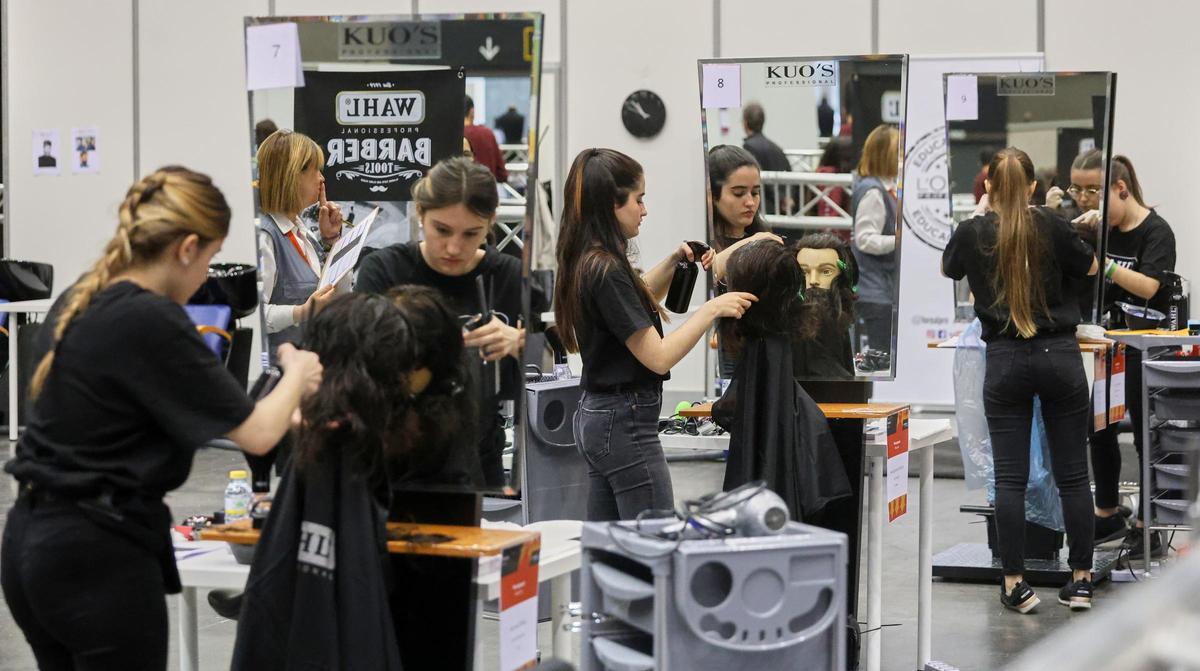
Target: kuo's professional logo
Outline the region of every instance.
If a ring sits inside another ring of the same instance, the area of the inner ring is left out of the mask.
[[[420,91],[343,91],[336,95],[336,121],[342,125],[411,125],[423,123],[425,117],[425,95]]]
[[[837,84],[837,64],[834,60],[826,62],[808,62],[792,64],[765,64],[765,85],[769,87],[802,87],[831,86]]]
[[[1055,75],[1051,74],[1028,73],[1022,74],[1001,75],[997,77],[997,95],[1004,96],[1055,96]]]
[[[906,154],[904,176],[906,186],[903,203],[903,219],[906,225],[924,243],[938,250],[944,250],[952,232],[950,209],[949,176],[946,152],[946,131],[944,126],[938,126],[920,138]]]
[[[440,23],[435,21],[421,22],[371,23],[357,23],[343,24],[338,34],[338,59],[349,60],[391,58],[426,58],[435,59],[441,57],[441,38]]]

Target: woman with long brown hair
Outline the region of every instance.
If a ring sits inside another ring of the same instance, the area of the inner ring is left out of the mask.
[[[57,300],[47,319],[54,341],[32,378],[33,416],[6,470],[20,482],[20,494],[6,521],[0,575],[5,599],[42,668],[165,669],[167,659],[167,594],[182,589],[168,532],[172,517],[162,498],[187,480],[196,447],[224,435],[250,454],[265,454],[281,440],[303,395],[319,386],[322,371],[316,355],[283,345],[278,354],[285,373],[275,389],[256,405],[206,346],[181,306],[205,283],[209,264],[229,231],[230,211],[224,197],[207,176],[177,167],[160,169],[131,186],[120,208],[120,222],[101,259]]]
[[[718,317],[740,318],[756,297],[742,292],[729,292],[705,303],[698,312],[670,334],[663,336],[661,299],[667,294],[674,266],[681,259],[696,260],[685,243],[644,274],[635,273],[627,256],[630,239],[638,235],[646,210],[643,200],[646,190],[643,168],[633,158],[611,149],[588,149],[576,156],[567,176],[557,252],[558,279],[555,287],[554,310],[559,333],[567,349],[581,354],[583,365],[581,384],[584,391],[574,422],[576,442],[589,467],[588,520],[630,519],[647,509],[672,509],[674,502],[670,476],[657,431],[663,381]],[[713,255],[709,251],[701,260],[707,269]]]
[[[974,309],[981,322],[987,348],[984,400],[995,464],[995,512],[1003,576],[1001,602],[1008,608],[1028,614],[1040,601],[1023,578],[1025,504],[1034,396],[1040,397],[1046,427],[1052,470],[1060,492],[1068,540],[1072,579],[1059,593],[1059,602],[1073,609],[1090,608],[1092,596],[1093,515],[1086,452],[1090,397],[1074,330],[1081,320],[1078,304],[1067,280],[1095,274],[1099,268],[1092,249],[1076,235],[1069,223],[1045,209],[1029,207],[1037,181],[1033,165],[1026,152],[1010,147],[995,154],[988,167],[987,189],[990,211],[959,224],[945,250],[942,262],[943,273],[956,281],[966,277],[974,297]]]

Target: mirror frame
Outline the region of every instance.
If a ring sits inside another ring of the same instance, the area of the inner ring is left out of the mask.
[[[901,121],[896,125],[899,133],[898,168],[896,183],[896,283],[891,322],[890,366],[886,374],[867,375],[859,374],[846,378],[806,377],[795,379],[807,382],[887,382],[896,379],[897,359],[899,304],[902,277],[900,271],[902,247],[904,179],[906,165],[906,125],[908,106],[908,86],[909,54],[898,53],[894,54],[861,54],[775,57],[728,57],[697,59],[699,90],[700,123],[706,219],[706,242],[712,240],[714,235],[713,211],[710,205],[712,197],[708,176],[709,128],[708,112],[703,99],[705,65],[735,64],[746,65],[824,61],[877,62],[895,60],[900,66]],[[705,358],[705,384],[707,389],[714,384],[718,374],[714,352],[708,351]],[[706,276],[707,300],[715,296],[714,276],[710,271]]]

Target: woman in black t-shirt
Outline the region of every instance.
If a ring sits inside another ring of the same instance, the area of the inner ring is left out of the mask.
[[[175,166],[159,170],[131,187],[120,209],[120,223],[102,258],[56,301],[45,328],[54,328],[53,348],[41,361],[32,380],[33,416],[6,470],[20,481],[20,493],[6,520],[0,574],[5,599],[42,668],[165,669],[167,651],[166,594],[181,591],[169,534],[171,515],[162,497],[187,479],[196,447],[224,435],[250,454],[266,454],[280,441],[303,394],[320,384],[321,368],[316,355],[282,345],[279,357],[285,372],[276,389],[256,405],[212,354],[181,307],[206,280],[209,263],[227,234],[231,211],[208,177]]]
[[[1170,226],[1155,210],[1145,205],[1140,184],[1131,161],[1126,156],[1114,155],[1108,183],[1108,239],[1106,248],[1104,305],[1100,311],[1116,329],[1124,325],[1124,313],[1117,304],[1145,305],[1166,313],[1168,296],[1163,287],[1164,273],[1174,271],[1176,260],[1176,242]],[[1122,461],[1118,441],[1118,427],[1113,425],[1090,435],[1092,465],[1096,482],[1096,540],[1102,542],[1115,539],[1126,533],[1124,517],[1130,511],[1119,506],[1118,488]],[[1143,457],[1141,389],[1141,350],[1126,348],[1126,403],[1133,426],[1134,443],[1140,461]],[[1096,150],[1077,161],[1086,169],[1071,174],[1092,189],[1103,187],[1100,152]],[[1123,544],[1133,559],[1140,559],[1144,553],[1143,524],[1139,516]],[[1077,223],[1094,238],[1100,215],[1099,209],[1091,209],[1077,219]],[[1152,533],[1151,554],[1157,557],[1166,550],[1161,531]],[[1144,486],[1140,505],[1145,505]],[[1088,202],[1099,207],[1099,199]]]
[[[669,377],[669,369],[686,355],[717,317],[740,318],[756,297],[742,292],[729,292],[708,302],[671,334],[663,337],[659,302],[666,296],[675,264],[682,259],[696,261],[686,243],[641,276],[635,273],[627,257],[628,240],[638,234],[645,213],[645,182],[642,167],[630,157],[611,149],[588,149],[577,155],[567,176],[557,252],[558,275],[554,299],[556,324],[567,350],[580,352],[583,362],[581,385],[584,391],[573,425],[577,446],[589,465],[588,520],[631,519],[646,509],[672,509],[674,505],[670,476],[657,431],[663,381]],[[699,260],[707,268],[711,263],[712,251]]]
[[[995,512],[1003,576],[1001,602],[1008,608],[1027,614],[1040,600],[1023,580],[1025,506],[1034,395],[1041,401],[1053,471],[1061,497],[1070,550],[1068,562],[1073,572],[1071,582],[1060,591],[1059,602],[1074,609],[1090,608],[1092,593],[1093,517],[1085,445],[1090,408],[1090,396],[1074,331],[1080,320],[1078,305],[1067,280],[1096,274],[1098,266],[1094,253],[1065,222],[1045,210],[1030,208],[1030,198],[1036,186],[1035,170],[1026,152],[1011,147],[996,153],[988,167],[987,190],[991,212],[965,221],[957,227],[943,254],[942,271],[955,281],[967,277],[987,346],[984,401],[995,465]]]
[[[519,386],[519,363],[525,335],[522,323],[520,260],[484,244],[495,220],[499,201],[495,179],[487,168],[464,156],[443,160],[413,187],[412,192],[424,239],[397,244],[374,252],[363,260],[357,274],[355,291],[381,293],[404,284],[424,285],[438,290],[464,325],[481,313],[476,280],[482,276],[492,315],[484,325],[464,333],[464,345],[479,352],[479,452],[484,484],[497,488],[505,485],[502,457],[505,439],[499,401],[515,399]]]

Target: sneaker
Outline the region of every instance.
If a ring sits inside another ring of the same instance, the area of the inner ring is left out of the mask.
[[[1113,541],[1126,537],[1128,531],[1128,527],[1123,517],[1119,513],[1107,517],[1095,516],[1094,531],[1094,544],[1101,544]]]
[[[1093,595],[1093,586],[1090,580],[1085,579],[1072,582],[1066,585],[1060,590],[1058,600],[1060,604],[1067,606],[1073,611],[1090,609]]]
[[[1126,559],[1131,560],[1142,560],[1144,553],[1144,528],[1134,526],[1130,528],[1121,548],[1126,551]],[[1166,545],[1163,541],[1163,535],[1161,531],[1153,531],[1151,538],[1151,558],[1161,558],[1166,556]]]
[[[1041,601],[1025,581],[1021,581],[1012,589],[1011,593],[1005,593],[1003,581],[1001,585],[1001,602],[1005,607],[1023,614],[1030,613]]]

